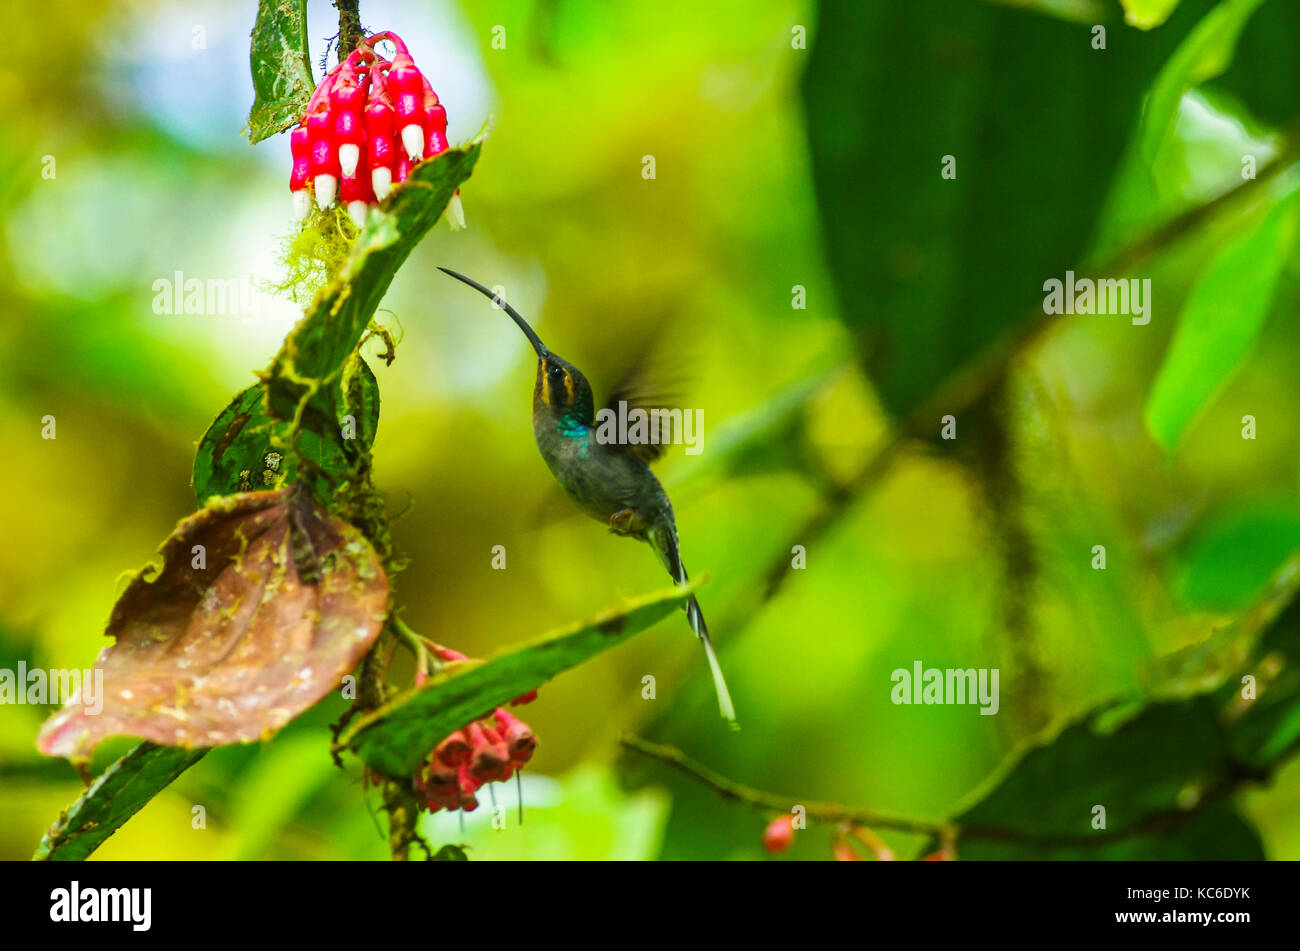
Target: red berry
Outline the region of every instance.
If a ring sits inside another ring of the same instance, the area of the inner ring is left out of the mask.
[[[794,835],[793,816],[783,814],[770,822],[763,833],[763,846],[769,853],[779,854],[788,850],[792,844]]]

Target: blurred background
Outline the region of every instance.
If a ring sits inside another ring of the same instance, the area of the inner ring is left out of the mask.
[[[468,231],[438,226],[400,271],[377,317],[400,338],[395,363],[372,360],[383,398],[374,469],[409,565],[394,581],[412,628],[478,657],[667,582],[651,553],[575,512],[555,487],[530,434],[533,352],[505,317],[434,269],[444,264],[504,291],[550,346],[588,373],[599,394],[645,346],[665,355],[687,406],[704,410],[703,454],[672,448],[658,473],[674,502],[688,568],[712,576],[700,594],[744,728],[734,735],[719,721],[700,650],[679,615],[548,684],[526,712],[540,743],[524,787],[526,824],[492,831],[485,814],[426,818],[430,840],[469,843],[471,858],[760,858],[764,816],[618,750],[622,730],[672,743],[738,781],[776,792],[938,818],[953,813],[1020,743],[1101,702],[1139,693],[1153,659],[1198,642],[1245,610],[1300,539],[1294,411],[1300,400],[1295,255],[1288,257],[1263,327],[1170,447],[1154,439],[1147,402],[1184,305],[1217,249],[1258,221],[1267,203],[1243,201],[1142,262],[1156,290],[1149,326],[1114,317],[1039,317],[1006,370],[980,397],[947,410],[940,386],[1041,303],[1043,282],[1238,184],[1245,151],[1268,163],[1300,108],[1291,41],[1300,33],[1292,4],[1271,0],[1244,26],[1232,68],[1175,96],[1176,123],[1153,157],[1138,142],[1142,96],[1212,3],[1187,1],[1149,32],[1127,25],[1118,3],[620,3],[361,0],[365,28],[400,32],[447,107],[452,143],[492,127],[464,196]],[[272,292],[291,221],[286,135],[250,147],[241,133],[252,97],[247,55],[254,3],[51,0],[11,42],[0,76],[6,119],[0,138],[0,435],[6,543],[0,550],[0,667],[89,665],[126,570],[140,567],[194,503],[189,478],[195,444],[215,415],[268,364],[301,308]],[[332,765],[326,727],[345,707],[331,697],[264,745],[214,750],[97,851],[96,858],[383,858],[388,853],[356,764]],[[25,858],[82,785],[67,763],[39,758],[32,741],[49,708],[3,705],[0,715],[0,858]],[[1001,710],[891,704],[891,671],[924,665],[1001,669]],[[1238,798],[1270,857],[1300,859],[1300,766]],[[156,314],[154,281],[185,278],[247,280],[256,291],[236,314]],[[870,479],[860,472],[896,424],[933,403],[932,424]],[[326,1],[307,4],[315,72],[338,17]],[[827,858],[828,830],[798,835],[792,857]],[[799,544],[807,560],[768,597],[768,580]],[[883,833],[903,856],[921,847],[919,838]],[[957,415],[957,440],[938,440],[941,415]],[[1107,25],[1107,51],[1089,46],[1095,23]],[[1258,439],[1240,438],[1244,415],[1258,419]],[[57,440],[40,438],[43,416],[57,418]],[[494,545],[506,546],[507,570],[492,570]],[[957,180],[939,175],[947,153],[956,155]],[[205,806],[206,829],[191,828],[193,805]],[[1285,173],[1260,192],[1295,186]]]

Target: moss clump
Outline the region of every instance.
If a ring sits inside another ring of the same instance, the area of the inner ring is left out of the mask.
[[[298,232],[285,237],[279,261],[284,269],[284,277],[278,282],[271,282],[267,288],[270,292],[285,296],[302,306],[308,304],[323,286],[336,275],[347,258],[359,231],[341,203],[336,203],[323,211],[313,206],[310,214]]]

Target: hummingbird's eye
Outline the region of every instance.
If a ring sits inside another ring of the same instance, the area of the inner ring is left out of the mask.
[[[557,365],[549,365],[548,370],[548,379],[550,396],[548,401],[554,405],[567,406],[573,400],[573,388],[569,372],[564,367]]]

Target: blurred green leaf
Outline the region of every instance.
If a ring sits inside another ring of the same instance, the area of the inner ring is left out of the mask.
[[[802,87],[812,166],[828,262],[845,322],[857,335],[866,364],[887,410],[899,416],[912,410],[1004,336],[1021,330],[1028,319],[1041,321],[1042,283],[1081,262],[1108,188],[1132,131],[1146,83],[1179,37],[1163,29],[1094,51],[1086,27],[991,4],[935,1],[909,4],[829,0],[821,5],[818,31]],[[953,159],[955,177],[942,177],[946,155]]]
[[[1141,157],[1149,165],[1154,164],[1158,153],[1173,124],[1181,98],[1189,89],[1223,73],[1232,62],[1238,38],[1247,21],[1264,0],[1225,0],[1207,14],[1180,46],[1161,71],[1151,88],[1144,107],[1139,137]]]
[[[1112,836],[1138,831],[1138,824],[1151,816],[1175,811],[1184,789],[1201,789],[1227,771],[1229,752],[1227,736],[1210,696],[1153,704],[1112,731],[1106,731],[1099,715],[1069,725],[1048,743],[1028,749],[987,795],[955,819],[963,827],[995,827],[1009,830],[1031,841],[1019,855],[1049,857],[1058,840],[1077,840],[1066,845],[1086,846],[1089,835],[1101,835],[1092,826],[1095,806],[1105,808],[1105,832]],[[963,840],[962,858],[981,858],[980,844]],[[1098,841],[1096,858],[1106,858],[1105,846]]]
[[[106,770],[60,817],[43,838],[33,858],[39,860],[83,860],[159,792],[205,755],[206,751],[156,746],[150,743],[141,743]]]
[[[468,857],[463,849],[455,845],[449,844],[445,844],[432,857],[432,861],[468,861]]]
[[[293,125],[304,113],[316,85],[311,68],[307,32],[306,0],[260,0],[257,18],[252,34],[250,61],[255,97],[249,118],[248,132],[251,143],[256,143]]]
[[[229,847],[231,860],[256,860],[264,857],[279,832],[288,825],[317,791],[332,778],[339,775],[319,732],[312,730],[277,738],[259,748],[259,754],[242,776],[228,819],[228,825],[234,833]]]
[[[1264,859],[1258,835],[1223,801],[1244,779],[1262,779],[1300,747],[1300,604],[1293,600],[1298,575],[1293,562],[1285,564],[1267,595],[1230,632],[1253,647],[1251,659],[1237,669],[1257,681],[1255,694],[1248,695],[1236,677],[1214,678],[1200,694],[1155,701],[1105,705],[1013,758],[956,819],[971,838],[962,838],[961,857],[979,859],[1132,859]],[[1098,805],[1105,809],[1105,828],[1092,826]],[[1253,640],[1260,619],[1267,626],[1257,644]]]
[[[1170,347],[1147,400],[1144,416],[1149,431],[1167,453],[1174,450],[1196,416],[1222,388],[1255,342],[1267,317],[1280,274],[1291,253],[1300,216],[1300,177],[1292,173],[1281,196],[1258,224],[1224,248],[1193,286]]]
[[[1178,4],[1180,0],[1121,0],[1125,13],[1126,22],[1132,26],[1145,30],[1151,29],[1160,25],[1166,21]]]
[[[1237,757],[1251,769],[1262,771],[1268,770],[1285,757],[1292,756],[1300,749],[1300,604],[1294,603],[1267,632],[1259,645],[1258,661],[1242,670],[1256,679],[1256,694],[1254,698],[1236,700],[1240,715],[1232,726],[1233,747]],[[1235,682],[1230,686],[1235,698],[1242,696],[1243,684]]]
[[[646,595],[486,661],[468,661],[449,665],[443,673],[420,688],[407,691],[353,723],[340,737],[339,746],[351,748],[367,765],[391,777],[412,777],[437,743],[452,732],[599,653],[626,640],[674,612],[703,580]]]
[[[1176,591],[1184,604],[1193,609],[1220,611],[1238,611],[1257,599],[1279,564],[1300,548],[1300,513],[1292,501],[1236,506],[1216,513],[1197,529],[1180,560],[1175,582]]]
[[[465,816],[462,828],[459,819],[446,813],[422,814],[420,827],[427,840],[435,842],[451,839],[461,844],[476,861],[642,861],[654,859],[661,846],[664,828],[674,800],[659,787],[632,793],[624,789],[620,772],[602,764],[583,763],[560,777],[534,775],[524,777],[525,822],[516,824],[516,811],[503,795],[500,811],[483,808]]]
[[[481,150],[481,137],[465,148],[452,148],[416,166],[406,181],[394,189],[383,212],[372,211],[340,273],[321,291],[303,318],[288,337],[268,372],[268,400],[273,418],[291,419],[299,402],[315,388],[334,380],[362,337],[399,267],[439,218],[456,190],[469,178]]]

